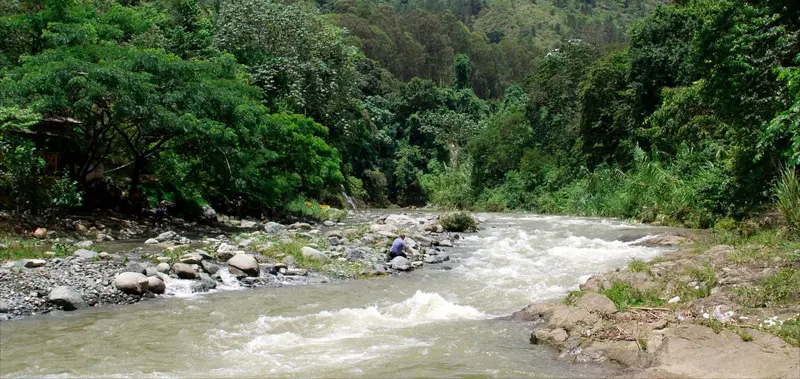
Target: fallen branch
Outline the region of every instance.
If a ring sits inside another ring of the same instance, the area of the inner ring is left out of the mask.
[[[641,307],[631,307],[630,309],[642,310],[649,311],[672,311],[672,309],[666,308],[659,308]]]

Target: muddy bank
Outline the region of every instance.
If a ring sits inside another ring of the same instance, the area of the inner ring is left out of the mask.
[[[133,221],[126,221],[122,230],[114,230],[97,222],[76,221],[70,226],[74,233],[40,231],[35,247],[41,249],[34,258],[5,261],[0,269],[0,319],[13,319],[60,310],[71,310],[103,305],[133,303],[150,298],[218,290],[317,283],[385,275],[418,269],[426,265],[439,265],[450,260],[447,249],[456,245],[459,235],[445,232],[433,214],[373,214],[364,212],[351,215],[344,223],[329,220],[316,224],[300,222],[286,225],[275,222],[225,219],[225,223],[214,226],[200,226],[172,220],[171,227],[181,231],[150,229]],[[408,259],[396,258],[388,263],[385,259],[388,245],[401,233],[407,234]],[[133,235],[140,239],[115,239]],[[0,249],[15,248],[0,245]]]
[[[533,304],[511,316],[516,320],[532,325],[531,344],[551,346],[559,350],[559,360],[575,362],[616,362],[626,368],[618,377],[705,377],[800,378],[800,350],[797,346],[800,314],[800,257],[796,251],[761,245],[737,246],[720,245],[709,248],[687,247],[667,253],[651,262],[633,261],[626,268],[592,276],[575,291],[562,301]],[[653,238],[645,243],[673,246],[690,244],[687,235]]]

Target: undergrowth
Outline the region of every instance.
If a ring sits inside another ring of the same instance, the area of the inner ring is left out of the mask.
[[[639,290],[627,283],[617,281],[612,283],[611,288],[601,291],[601,293],[607,296],[616,305],[618,310],[625,310],[631,307],[648,305],[653,306],[659,306],[665,304],[665,301],[659,297],[658,290],[646,291]]]

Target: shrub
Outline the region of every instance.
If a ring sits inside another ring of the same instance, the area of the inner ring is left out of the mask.
[[[464,209],[470,207],[473,202],[473,195],[471,185],[470,187],[472,166],[470,162],[466,162],[456,168],[448,167],[444,167],[437,161],[432,161],[428,166],[430,173],[422,176],[421,181],[422,186],[430,202],[438,206],[448,209]]]
[[[616,305],[619,310],[623,310],[633,306],[650,305],[662,305],[664,302],[655,292],[643,291],[638,290],[627,283],[623,282],[613,282],[611,288],[602,291],[602,294],[606,295]]]
[[[439,221],[443,228],[448,231],[455,232],[468,232],[477,230],[477,221],[467,212],[454,212],[440,216]]]
[[[784,169],[773,187],[773,191],[779,213],[780,213],[791,236],[797,237],[800,232],[800,183],[798,179],[795,166],[783,168]]]

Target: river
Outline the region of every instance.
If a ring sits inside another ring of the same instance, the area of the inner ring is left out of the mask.
[[[227,290],[192,296],[177,296],[118,307],[95,308],[67,313],[63,312],[0,323],[0,376],[166,377],[353,377],[596,377],[611,374],[615,367],[558,362],[550,349],[528,344],[529,328],[502,318],[536,301],[562,296],[592,274],[621,267],[633,258],[651,259],[662,251],[638,246],[616,240],[633,229],[644,234],[650,228],[613,220],[530,215],[485,214],[481,232],[465,236],[451,253],[452,261],[403,275],[335,283],[235,291]]]

